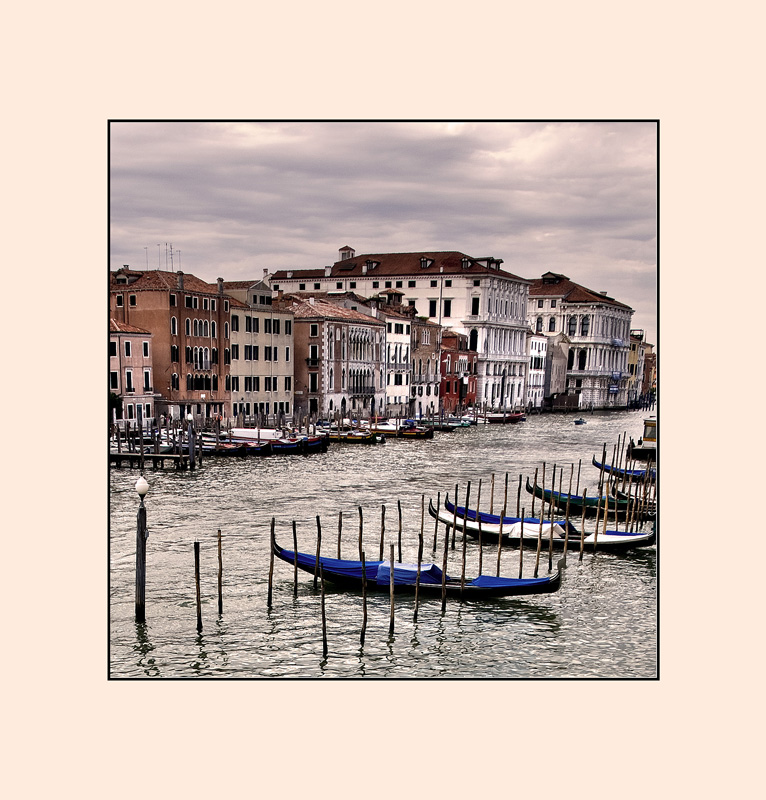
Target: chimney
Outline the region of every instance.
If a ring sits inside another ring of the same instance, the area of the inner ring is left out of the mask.
[[[286,275],[288,279],[293,277],[293,271],[287,271]]]
[[[363,264],[361,268],[362,269],[362,273],[364,276],[367,272],[367,263]]]
[[[607,291],[600,291],[599,294],[603,296],[607,296]]]
[[[353,258],[355,254],[354,250],[348,246],[345,246],[339,249],[340,260],[345,260]]]
[[[327,265],[324,269],[324,273],[325,277],[330,277],[332,269],[332,267]]]
[[[310,305],[313,306],[315,305],[315,298],[314,296],[310,296],[308,300]]]
[[[224,281],[223,278],[219,277],[218,279],[217,277],[218,289],[218,294],[222,296],[224,292],[223,291],[223,285]]]
[[[184,273],[181,271],[177,271],[178,281],[178,289],[181,291],[185,290],[184,289]]]

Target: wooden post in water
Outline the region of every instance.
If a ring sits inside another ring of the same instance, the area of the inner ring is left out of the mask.
[[[381,517],[381,523],[380,546],[380,555],[379,560],[383,561],[384,553],[384,545],[385,523],[385,516],[386,508],[385,504],[382,504]]]
[[[565,534],[564,553],[563,557],[565,566],[566,562],[568,548],[569,528],[569,518],[570,502],[572,491],[573,474],[574,464],[571,465],[569,486],[565,514]]]
[[[495,475],[493,472],[491,475],[491,486],[490,501],[490,505],[489,514],[493,514],[494,495],[495,481]]]
[[[586,507],[585,503],[587,496],[587,489],[584,488],[582,498],[583,504],[582,509],[581,532],[581,536],[579,557],[579,561],[582,561],[584,549],[585,529]]]
[[[360,553],[360,558],[362,565],[362,591],[363,613],[363,620],[360,638],[360,645],[364,646],[367,622],[367,595],[366,572],[366,563],[363,549]]]
[[[552,501],[550,505],[549,512],[550,512],[549,517],[550,524],[549,529],[549,561],[548,572],[552,571],[553,539],[554,511],[555,508],[553,500],[553,493],[556,481],[556,464],[554,463],[552,484],[551,491],[551,495]],[[561,493],[561,477],[559,483],[559,496]]]
[[[398,560],[400,564],[402,561],[402,514],[401,501],[397,499],[398,511]]]
[[[436,507],[437,514],[435,518],[434,537],[433,550],[435,555],[437,548],[437,543],[438,529],[440,509],[440,491],[437,494],[437,509]]]
[[[294,555],[293,561],[294,565],[294,597],[297,597],[298,591],[298,574],[297,541],[296,523],[293,519],[292,524]]]
[[[461,598],[465,583],[466,552],[467,540],[466,530],[469,500],[470,496],[471,483],[469,480],[467,487],[466,498],[465,502],[463,519],[462,550],[462,561],[461,584]]]
[[[577,484],[575,494],[579,496],[579,489],[580,475],[581,469],[582,459],[579,459],[578,465]]]
[[[537,482],[538,470],[536,467],[535,471],[533,485],[532,502],[531,513],[531,517],[534,518],[535,514],[536,493],[537,487]]]
[[[197,632],[199,633],[203,630],[201,611],[200,571],[200,546],[199,541],[194,541],[195,573],[196,598],[197,620]]]
[[[340,561],[341,557],[341,548],[342,526],[342,511],[339,511],[338,524],[338,532],[337,553],[337,557]]]
[[[539,563],[541,550],[542,536],[542,531],[545,513],[544,503],[545,491],[545,469],[546,465],[543,461],[542,484],[542,493],[539,523],[539,527],[535,566],[534,572],[533,574],[536,579],[538,577]],[[533,497],[533,507],[534,505],[534,495]]]
[[[522,577],[523,571],[523,554],[524,532],[524,525],[525,509],[522,507],[520,516],[521,520],[520,525],[519,554],[519,579],[523,578]]]
[[[270,609],[272,605],[272,594],[273,578],[274,556],[275,534],[275,518],[272,516],[270,535],[270,555],[269,576],[267,602],[267,608]]]
[[[420,576],[423,551],[424,537],[424,495],[421,496],[421,527],[419,537],[418,556],[415,593],[415,603],[413,621],[417,623],[419,596]]]
[[[322,566],[321,563],[319,567],[321,587],[321,611],[322,627],[323,649],[323,658],[326,658],[328,654],[326,621],[325,600],[325,585]]]
[[[220,616],[223,612],[222,585],[223,572],[222,557],[222,544],[221,529],[218,529],[217,540],[218,538],[218,561],[219,565],[218,576],[218,610]]]
[[[394,578],[394,546],[392,542],[390,545],[390,616],[389,635],[394,634],[394,621],[395,615],[394,596],[395,592],[394,587],[395,583]]]
[[[442,577],[442,605],[441,609],[443,615],[446,609],[446,579],[449,544],[449,525],[445,525],[445,534],[443,558]]]
[[[497,557],[496,576],[500,576],[501,555],[502,549],[503,527],[507,509],[507,504],[508,474],[506,471],[505,478],[505,483],[504,502],[501,515],[499,528]]]
[[[452,548],[454,551],[455,543],[455,533],[457,516],[458,494],[458,483],[455,486],[455,496],[453,512],[452,540]]]
[[[317,528],[317,546],[315,563],[314,578],[314,589],[316,590],[317,586],[318,574],[318,570],[320,562],[321,536],[321,523],[319,515],[316,516]]]
[[[139,434],[139,468],[142,476],[144,472],[144,441],[142,421],[142,404],[136,404],[137,422],[136,426]]]
[[[519,475],[519,480],[517,492],[517,497],[516,516],[519,517],[520,515],[520,500],[522,489],[522,474]]]
[[[361,506],[358,506],[359,520],[359,529],[358,542],[360,558],[361,561],[363,550],[363,511]]]
[[[137,516],[136,559],[135,615],[135,622],[140,623],[145,623],[145,597],[146,561],[147,518],[143,495],[139,495],[140,501]],[[140,478],[137,485],[140,489]]]

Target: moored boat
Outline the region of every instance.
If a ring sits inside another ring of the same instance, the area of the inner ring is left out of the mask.
[[[417,565],[394,562],[394,592],[414,592],[417,584],[422,595],[440,596],[443,588],[449,596],[461,596],[466,599],[475,598],[521,596],[556,592],[560,588],[564,560],[560,560],[555,574],[544,578],[508,578],[483,575],[462,582],[460,577],[445,575],[435,563],[421,563],[419,579]],[[390,592],[391,574],[391,563],[387,561],[366,561],[363,569],[361,561],[343,560],[320,556],[319,561],[325,579],[344,589],[362,590],[365,581],[367,591]],[[273,546],[274,554],[283,561],[313,575],[318,568],[316,556],[284,549],[274,541]]]
[[[552,503],[560,511],[565,511],[568,503],[570,515],[582,514],[584,508],[586,515],[595,515],[600,507],[602,514],[608,508],[608,514],[617,513],[622,516],[627,513],[629,506],[628,499],[611,498],[605,495],[591,497],[565,493],[556,490],[546,489],[538,485],[533,486],[527,476],[526,483],[526,489],[528,493],[532,494],[548,503]]]
[[[599,469],[603,468],[606,473],[632,482],[643,481],[647,476],[647,469],[629,469],[618,467],[604,463],[599,462],[594,455],[592,458],[592,465]],[[649,468],[648,473],[649,479],[654,480],[656,477],[656,469]]]

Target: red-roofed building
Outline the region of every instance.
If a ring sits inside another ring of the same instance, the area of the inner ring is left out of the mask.
[[[142,421],[153,423],[155,416],[155,404],[156,398],[153,377],[153,348],[151,332],[139,327],[119,322],[110,318],[109,354],[110,358],[109,381],[109,391],[118,399],[113,408],[113,421],[122,420],[137,420],[140,414]]]
[[[402,291],[404,305],[415,307],[417,315],[469,337],[469,348],[478,352],[479,364],[477,387],[478,401],[500,409],[524,406],[527,365],[526,345],[528,288],[531,282],[501,269],[502,260],[492,257],[472,257],[457,251],[441,251],[367,254],[359,256],[348,245],[339,251],[340,260],[320,270],[281,270],[270,276],[271,288],[290,292],[333,291],[353,291],[368,297],[388,288]]]
[[[548,335],[565,334],[569,340],[566,392],[578,394],[580,408],[605,408],[626,406],[628,401],[630,327],[633,311],[630,307],[608,296],[606,292],[595,292],[572,281],[565,275],[549,272],[533,282],[529,289],[528,316],[529,324],[535,333]]]
[[[442,337],[441,362],[441,378],[440,395],[443,412],[450,414],[460,414],[475,404],[478,366],[478,354],[468,349],[468,336],[451,331],[445,331]]]
[[[230,353],[230,338],[229,319],[231,298],[224,295],[222,278],[215,286],[183,272],[132,270],[126,267],[110,273],[110,317],[118,323],[139,327],[152,333],[153,385],[156,397],[154,416],[164,413],[176,418],[192,414],[208,417],[219,414],[225,417],[229,399],[226,385],[229,373]]]
[[[385,337],[385,325],[382,321],[356,310],[333,303],[320,296],[285,295],[273,301],[276,309],[294,314],[293,332],[295,352],[294,363],[294,413],[300,420],[304,417],[333,417],[337,411],[344,416],[371,416],[385,408],[385,370],[383,365]]]

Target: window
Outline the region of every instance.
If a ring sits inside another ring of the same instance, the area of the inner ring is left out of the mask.
[[[129,305],[133,307],[137,306],[137,297],[135,294],[131,294],[130,296],[129,294]]]
[[[569,319],[568,330],[568,334],[573,337],[576,333],[577,325],[577,317],[572,315]]]
[[[541,309],[542,308],[544,307],[544,303],[543,299],[538,299],[537,303],[537,307]]]
[[[114,389],[114,390],[118,389],[118,371],[110,371],[110,389]]]
[[[318,373],[309,373],[309,391],[315,394],[318,390]]]
[[[272,348],[271,346],[268,346],[264,347],[264,360],[267,361],[271,361],[272,355]]]
[[[292,389],[292,377],[287,375],[284,379],[284,387],[285,391],[291,391]]]
[[[231,314],[231,331],[239,331],[239,316],[235,314]],[[246,330],[249,330],[249,326],[247,323],[249,320],[249,318],[246,318]]]
[[[177,303],[177,298],[176,294],[171,293],[169,296],[169,303],[170,307],[176,307]]]
[[[543,328],[543,318],[540,316],[536,318],[536,332],[538,333],[542,332]]]
[[[224,326],[224,337],[225,339],[229,339],[229,323],[225,321]]]
[[[278,319],[273,319],[273,334],[278,335],[280,334],[280,320]]]
[[[132,370],[126,370],[125,375],[125,390],[128,392],[133,392],[134,388],[132,378]]]
[[[116,306],[119,307],[123,307],[124,303],[124,299],[122,294],[117,294],[116,297]]]
[[[290,320],[285,320],[285,335],[292,335],[292,321]]]
[[[190,346],[186,346],[185,351],[185,362],[190,364],[193,360],[193,352],[191,347]]]
[[[217,332],[216,334],[217,329],[216,328],[216,323],[215,321],[211,321],[211,336],[212,338],[216,338]]]
[[[385,288],[392,288],[392,282],[390,281],[385,281]]]
[[[171,317],[171,335],[176,336],[177,334],[177,318],[175,317]]]
[[[239,359],[239,344],[232,344],[231,349],[231,356],[233,360]],[[250,346],[246,345],[244,347],[244,356],[245,360],[249,360],[248,355],[249,357]]]
[[[430,282],[430,286],[432,287],[436,287],[438,284],[437,280],[431,280]]]
[[[310,335],[311,337],[315,337],[319,335],[318,324],[310,324]]]
[[[395,282],[395,287],[398,288],[402,288],[403,284],[404,283],[400,280]]]
[[[193,307],[192,298],[191,296],[185,296],[185,307],[190,309]]]
[[[479,315],[479,309],[480,297],[472,297],[472,301],[471,314],[474,315]]]
[[[437,317],[437,300],[429,300],[429,317]]]
[[[452,301],[448,299],[449,300],[444,300],[444,307],[443,316],[446,317],[451,317],[451,303]]]
[[[349,286],[351,289],[355,289],[357,285],[358,284],[354,281],[349,282]]]
[[[143,357],[148,359],[149,355],[149,342],[144,340],[143,345]]]
[[[188,317],[185,321],[185,332],[186,336],[190,336],[191,334],[191,321]]]
[[[451,287],[452,285],[452,280],[450,279],[446,279],[444,282],[445,287]]]
[[[392,324],[393,323],[389,322],[387,324],[387,331],[388,333],[392,333]]]
[[[286,345],[285,350],[285,360],[286,362],[290,362],[290,347]]]
[[[272,321],[269,317],[264,320],[264,333],[269,334],[273,333],[272,332]]]
[[[224,300],[224,311],[225,313],[229,313],[229,302],[228,300]]]
[[[209,305],[209,301],[208,298],[203,298],[203,310],[208,310]]]
[[[474,279],[473,282],[473,286],[477,287],[480,286],[480,279]]]
[[[581,324],[581,336],[587,336],[589,332],[589,317],[590,316],[586,315],[582,317]]]
[[[180,382],[178,373],[173,373],[171,377],[171,389],[176,390],[180,389]]]
[[[268,376],[267,375],[264,379],[264,391],[269,392],[273,391],[272,390],[272,378]]]
[[[109,346],[109,353],[110,357],[116,357],[117,355],[117,342],[115,341],[110,341]]]
[[[216,301],[217,300],[213,299],[211,301],[211,311],[215,312],[216,310]]]
[[[343,287],[343,286],[342,282],[336,282],[336,289],[342,289]]]
[[[279,288],[279,284],[273,284],[273,287],[272,287],[274,291],[278,291],[280,287]]]
[[[556,302],[557,302],[555,298],[552,298],[550,302],[550,307],[552,308],[556,308]]]
[[[144,370],[144,392],[150,391],[151,387],[151,375],[150,370]]]
[[[548,329],[549,332],[555,332],[556,326],[556,318],[552,316],[549,320],[549,324]]]
[[[373,281],[372,283],[372,287],[375,288],[379,288],[379,281]]]
[[[306,284],[304,283],[299,283],[299,291],[304,291],[306,287]]]
[[[129,341],[125,341],[124,345],[125,355],[127,357],[131,357],[131,342]]]
[[[232,376],[231,379],[231,391],[235,392],[239,391],[239,376]]]
[[[416,282],[415,280],[412,280],[408,281],[408,287],[411,288],[415,287],[416,286]]]

